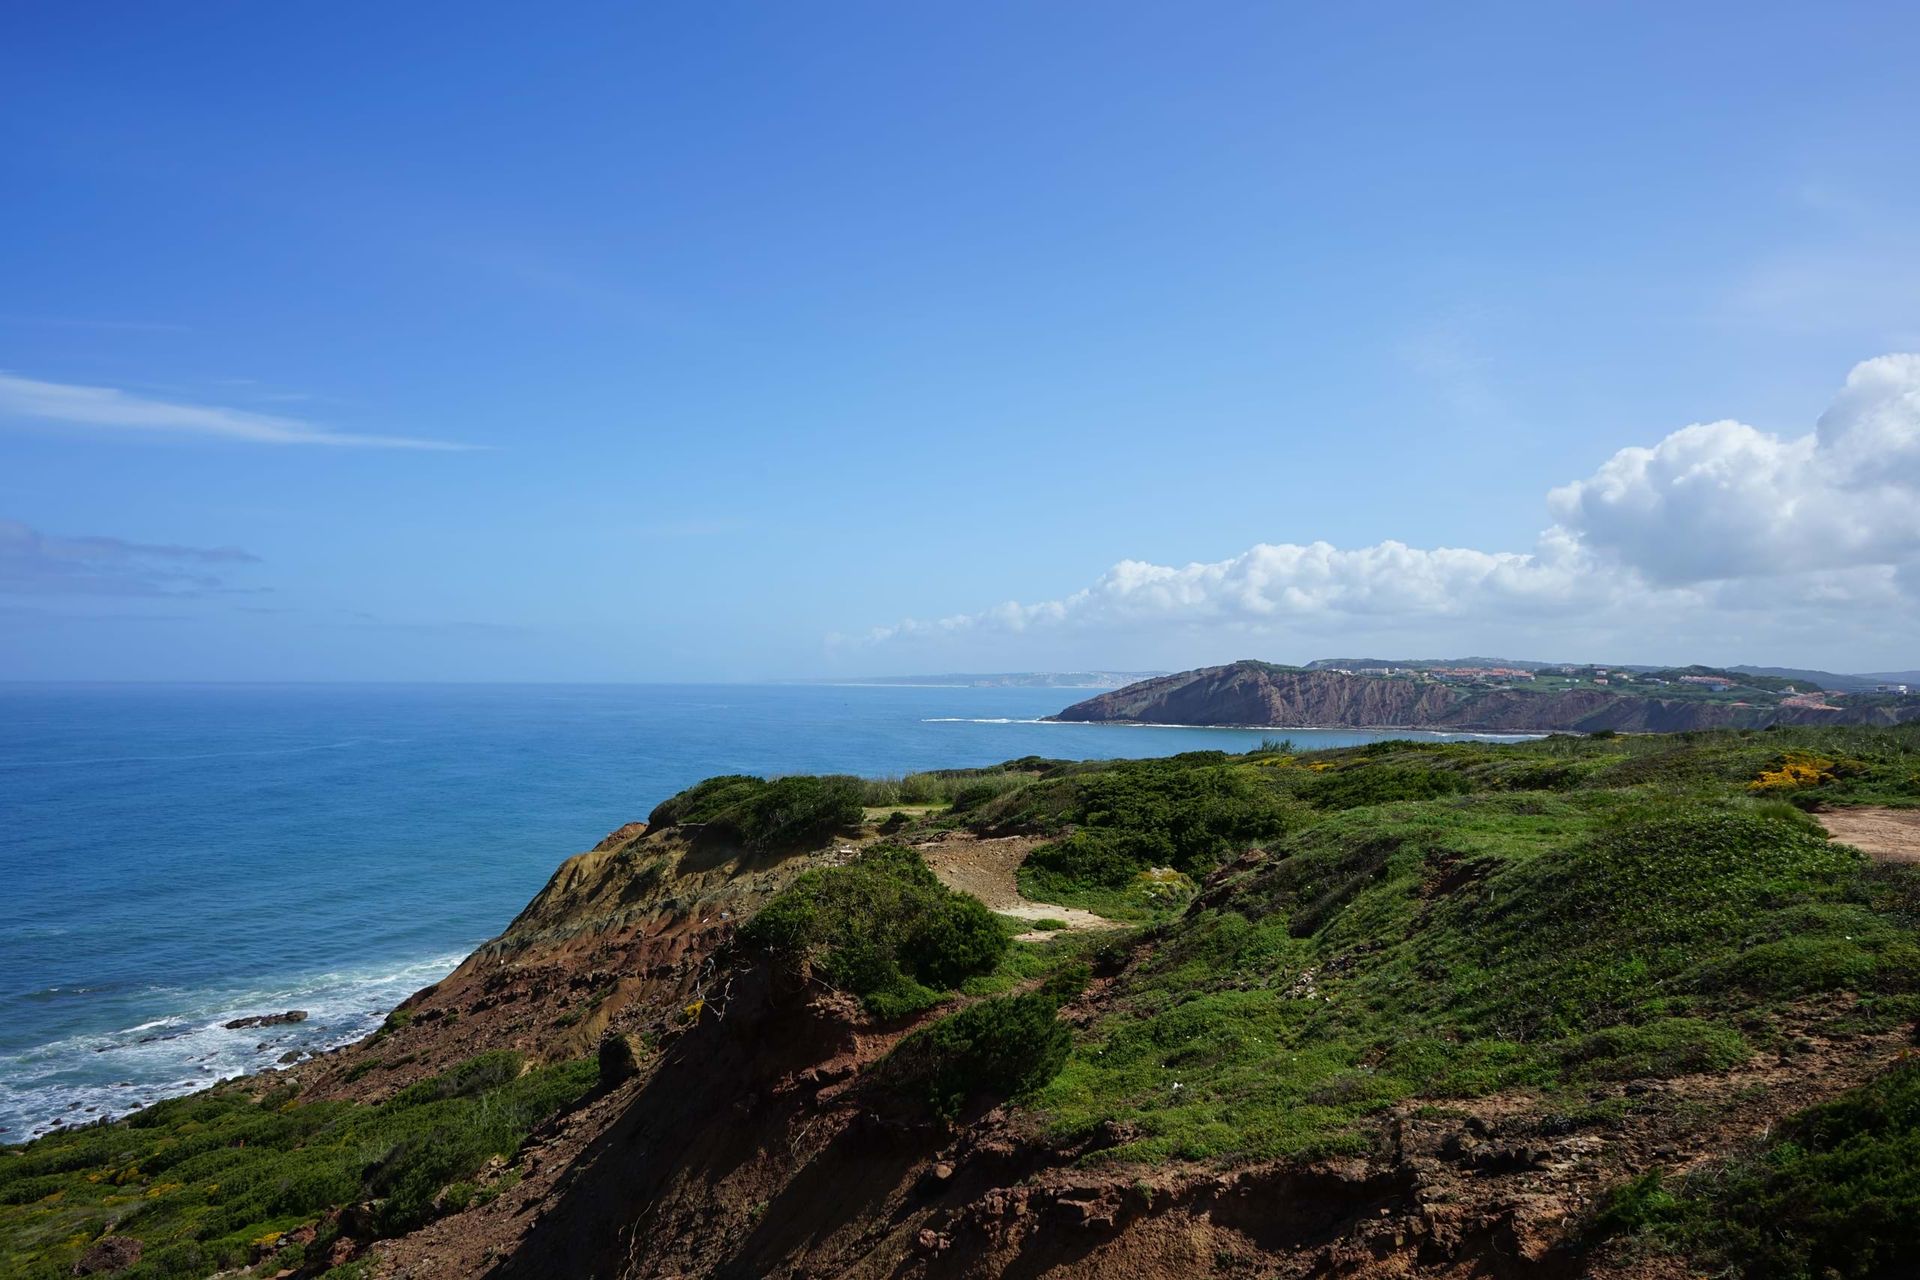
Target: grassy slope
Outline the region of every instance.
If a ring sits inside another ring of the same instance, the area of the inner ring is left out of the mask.
[[[1120,1117],[1139,1136],[1106,1159],[1231,1158],[1305,1153],[1364,1142],[1357,1119],[1407,1095],[1445,1098],[1518,1084],[1573,1091],[1592,1079],[1724,1065],[1757,1047],[1754,1015],[1779,1002],[1834,989],[1861,992],[1865,1018],[1911,1017],[1920,964],[1910,923],[1897,908],[1906,872],[1874,870],[1851,849],[1831,844],[1776,790],[1749,789],[1790,753],[1846,762],[1843,774],[1791,791],[1797,801],[1920,803],[1920,734],[1907,730],[1776,731],[1667,738],[1555,739],[1517,745],[1393,743],[1346,751],[1190,761],[1190,769],[1241,775],[1271,792],[1274,829],[1261,861],[1235,871],[1198,906],[1158,925],[1150,952],[1117,984],[1111,1011],[1035,1105],[1069,1130]],[[1077,885],[1042,869],[1031,885],[1073,905],[1102,903],[1121,887],[1117,875]],[[1015,818],[1101,819],[1057,795],[1003,810]],[[1153,767],[1118,765],[1097,786],[1133,770],[1140,792],[1158,788]],[[1093,790],[1090,774],[1062,773],[1053,790]]]
[[[339,1102],[298,1104],[285,1094],[256,1098],[242,1081],[156,1105],[121,1123],[71,1130],[0,1151],[0,1275],[27,1278],[65,1276],[89,1243],[106,1231],[142,1239],[146,1252],[126,1278],[202,1276],[266,1256],[273,1270],[324,1256],[327,1232],[305,1247],[278,1239],[335,1207],[372,1199],[380,1205],[372,1227],[391,1235],[486,1193],[469,1182],[491,1156],[510,1156],[534,1124],[584,1094],[596,1078],[593,1063],[570,1064],[524,1073],[517,1055],[495,1051],[412,1087],[379,1106]]]

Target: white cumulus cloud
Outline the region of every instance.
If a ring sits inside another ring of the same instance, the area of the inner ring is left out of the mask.
[[[1684,583],[1910,563],[1920,551],[1920,355],[1890,355],[1858,364],[1813,433],[1786,439],[1735,421],[1691,425],[1653,446],[1622,449],[1590,478],[1554,490],[1548,501],[1554,516],[1587,546],[1660,583]]]
[[[1859,364],[1813,432],[1789,439],[1732,420],[1686,426],[1653,445],[1623,448],[1587,478],[1553,490],[1546,499],[1554,522],[1527,552],[1413,547],[1392,540],[1364,547],[1262,543],[1221,561],[1172,566],[1124,559],[1086,588],[1040,603],[1012,603],[933,620],[907,620],[869,632],[870,642],[986,631],[1013,632],[1073,626],[1124,629],[1201,625],[1278,633],[1301,624],[1377,629],[1393,623],[1472,618],[1512,622],[1558,617],[1597,620],[1732,614],[1801,601],[1811,610],[1909,608],[1920,585],[1920,355],[1888,355]]]

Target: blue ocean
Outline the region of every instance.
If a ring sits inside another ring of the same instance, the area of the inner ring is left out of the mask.
[[[685,785],[715,773],[851,772],[870,776],[991,763],[1023,755],[1097,759],[1258,745],[1259,731],[1039,723],[1084,693],[1060,689],[794,685],[448,686],[365,685],[32,686],[0,686],[0,1143],[112,1114],[365,1035],[398,1000],[444,975],[475,945],[502,929],[558,864]],[[231,1019],[296,1009],[310,1014],[299,1024],[227,1030]],[[1341,745],[1385,735],[1295,730],[1301,745]]]

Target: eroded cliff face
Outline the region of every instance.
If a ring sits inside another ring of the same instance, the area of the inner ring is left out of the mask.
[[[592,1056],[607,1030],[654,1038],[706,993],[713,980],[712,957],[743,920],[807,868],[841,857],[833,848],[783,857],[756,857],[681,829],[653,831],[635,822],[612,834],[593,850],[569,858],[502,934],[478,948],[450,976],[408,998],[374,1037],[294,1069],[304,1097],[378,1100],[486,1050],[512,1049],[536,1064]]]
[[[1145,681],[1074,704],[1053,717],[1059,720],[1290,727],[1421,728],[1495,732],[1601,731],[1658,732],[1720,728],[1757,728],[1772,724],[1892,724],[1920,717],[1920,707],[1866,707],[1825,710],[1806,707],[1738,706],[1726,703],[1656,698],[1587,687],[1555,693],[1505,689],[1475,690],[1428,681],[1283,668],[1245,661]]]

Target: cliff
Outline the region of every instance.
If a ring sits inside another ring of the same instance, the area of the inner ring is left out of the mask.
[[[1641,1280],[1689,1274],[1860,1274],[1920,1247],[1920,1068],[1908,1063],[1920,980],[1920,727],[1381,746],[1102,762],[1039,761],[913,777],[913,814],[873,782],[825,833],[793,800],[843,794],[849,779],[807,788],[729,776],[692,789],[565,863],[508,928],[357,1046],[0,1153],[0,1274],[376,1278],[380,1280],[647,1279],[737,1276],[1101,1280],[1184,1276]],[[1872,854],[1832,841],[1799,806],[1851,806],[1836,831]],[[1402,702],[1354,702],[1352,714],[1402,714],[1445,688]]]
[[[1245,660],[1139,682],[1074,704],[1051,718],[1061,721],[1260,726],[1283,728],[1333,727],[1426,729],[1495,732],[1656,732],[1783,725],[1890,725],[1920,718],[1920,698],[1859,703],[1840,702],[1829,708],[1787,704],[1776,694],[1758,692],[1747,702],[1623,692],[1592,684],[1556,690],[1466,686],[1429,679],[1292,668]]]

